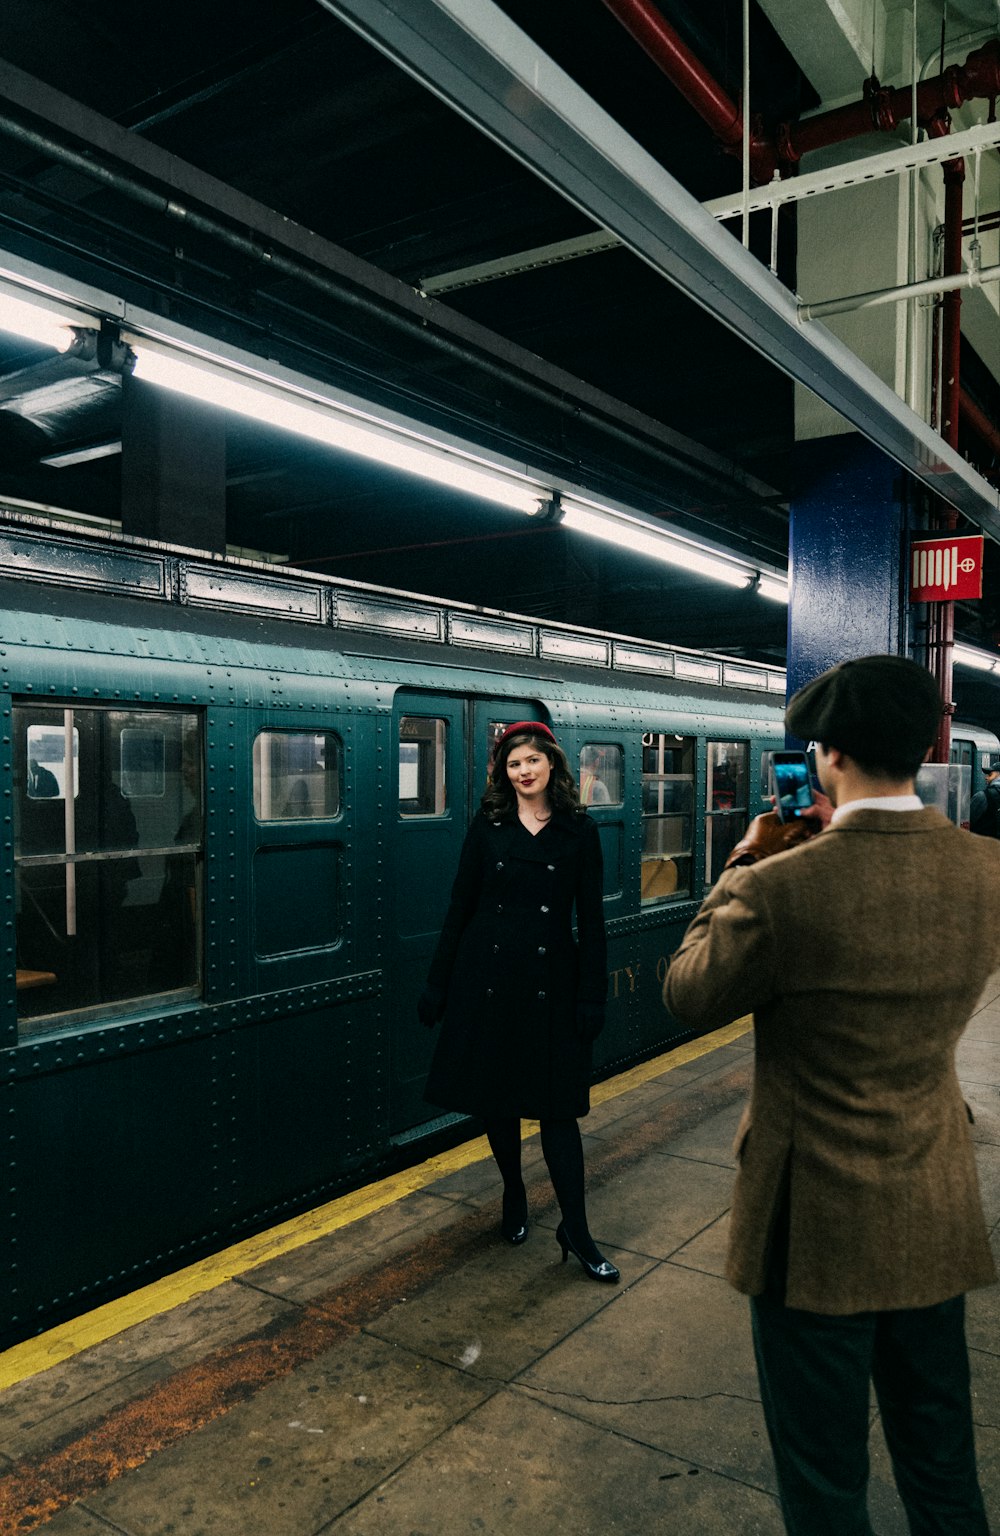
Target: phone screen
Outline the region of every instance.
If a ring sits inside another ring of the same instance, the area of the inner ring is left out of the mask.
[[[772,765],[775,807],[780,820],[785,821],[801,816],[802,812],[813,804],[814,798],[810,781],[809,764],[804,752],[773,753]]]

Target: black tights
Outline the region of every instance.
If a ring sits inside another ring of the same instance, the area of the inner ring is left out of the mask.
[[[589,1258],[589,1250],[594,1247],[588,1228],[585,1203],[583,1149],[578,1123],[575,1118],[541,1119],[540,1125],[542,1150],[567,1232],[574,1246]],[[521,1139],[519,1118],[511,1117],[487,1121],[485,1127],[490,1147],[504,1182],[505,1201],[525,1201],[525,1192],[521,1174]]]

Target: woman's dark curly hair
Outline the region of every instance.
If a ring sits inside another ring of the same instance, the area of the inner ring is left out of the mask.
[[[564,751],[553,741],[536,733],[523,732],[504,739],[491,764],[488,784],[481,801],[481,809],[484,814],[495,817],[515,814],[517,799],[515,789],[507,774],[507,762],[512,749],[528,745],[545,754],[550,764],[551,775],[547,788],[548,799],[554,811],[581,812],[578,788]]]

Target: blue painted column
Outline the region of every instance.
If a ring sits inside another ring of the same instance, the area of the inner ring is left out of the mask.
[[[903,473],[885,454],[855,433],[805,441],[796,448],[796,489],[790,509],[790,557],[791,594],[788,622],[788,695],[831,666],[862,654],[905,654],[906,614],[901,602],[903,556],[907,514],[903,490]]]

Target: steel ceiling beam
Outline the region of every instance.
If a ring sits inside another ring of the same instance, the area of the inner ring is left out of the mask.
[[[798,382],[806,386],[937,495],[1000,542],[1000,495],[837,338],[820,324],[801,326],[795,297],[706,212],[699,203],[490,0],[320,0],[325,7],[490,136],[696,302]]]

